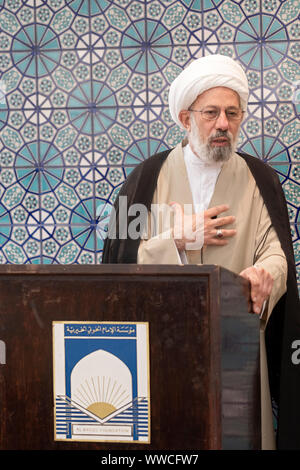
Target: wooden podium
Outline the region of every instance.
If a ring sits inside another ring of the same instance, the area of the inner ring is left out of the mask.
[[[2,265],[0,269],[0,339],[5,348],[5,359],[0,366],[0,450],[161,450],[260,449],[259,323],[258,316],[248,313],[249,284],[240,277],[218,266],[150,266],[128,265],[68,266]],[[72,321],[149,322],[149,334],[151,418],[151,444],[97,442],[64,442],[54,440],[53,354],[52,321]]]

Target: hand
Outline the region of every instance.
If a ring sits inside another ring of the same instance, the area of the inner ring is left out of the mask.
[[[253,266],[247,268],[240,273],[240,275],[250,281],[250,292],[251,298],[253,305],[253,312],[257,314],[261,314],[264,301],[268,299],[271,293],[274,281],[272,277],[264,268],[260,267]]]
[[[194,249],[200,249],[204,245],[214,245],[223,246],[228,244],[227,238],[234,236],[236,234],[236,230],[232,229],[222,229],[222,238],[217,238],[217,230],[226,225],[233,223],[235,220],[235,216],[229,216],[217,218],[218,215],[228,210],[230,206],[224,205],[216,206],[201,213],[185,215],[180,204],[174,202],[170,204],[175,209],[175,218],[173,234],[176,245],[180,251],[185,249],[187,244],[194,243]],[[196,243],[201,244],[201,246],[196,247]]]
[[[224,239],[234,236],[236,233],[236,229],[222,229],[222,238],[217,238],[217,231],[221,226],[232,224],[235,220],[235,216],[228,216],[217,218],[218,215],[225,212],[229,209],[229,205],[219,205],[221,206],[216,206],[205,211],[204,212],[204,245],[217,245],[222,246],[228,244],[228,240]]]

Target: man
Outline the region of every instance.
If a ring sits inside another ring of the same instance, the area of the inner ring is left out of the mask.
[[[278,434],[277,438],[278,448],[300,448],[300,434],[297,429],[300,421],[298,398],[300,380],[297,366],[291,362],[292,345],[300,336],[299,303],[292,246],[286,205],[281,186],[275,172],[261,161],[252,157],[234,153],[241,123],[247,106],[248,96],[248,85],[245,73],[233,59],[219,55],[213,55],[194,60],[171,84],[169,96],[170,113],[175,122],[187,131],[187,139],[174,149],[153,156],[137,167],[123,185],[116,206],[118,213],[120,197],[127,196],[128,207],[136,203],[145,204],[149,210],[148,219],[144,221],[144,237],[124,240],[119,237],[106,240],[103,255],[103,263],[125,263],[170,264],[175,263],[218,264],[239,274],[250,281],[253,312],[261,315],[262,449],[274,449],[275,445],[268,377],[270,381],[272,396],[279,406]],[[151,205],[164,208],[160,217],[155,217],[150,211]],[[266,325],[267,351],[270,368],[268,376],[265,337]],[[184,208],[193,206],[193,211],[187,214]]]

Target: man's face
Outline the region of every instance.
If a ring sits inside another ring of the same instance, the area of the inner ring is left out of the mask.
[[[199,96],[190,108],[196,111],[182,111],[180,115],[181,120],[188,132],[190,145],[195,154],[204,161],[224,161],[228,160],[235,149],[241,122],[241,120],[235,120],[227,117],[226,112],[233,110],[240,109],[240,102],[238,94],[234,91],[225,87],[216,87],[206,91]],[[220,113],[216,120],[206,120],[201,113],[197,112],[198,110],[220,109]]]

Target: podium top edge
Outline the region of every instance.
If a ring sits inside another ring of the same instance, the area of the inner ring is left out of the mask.
[[[7,264],[3,265],[0,265],[0,276],[15,275],[88,275],[107,275],[111,274],[122,275],[158,275],[156,274],[175,275],[188,275],[197,274],[202,275],[215,273],[218,274],[220,270],[226,269],[215,265],[148,265],[126,264],[114,264],[92,265],[18,265]]]

